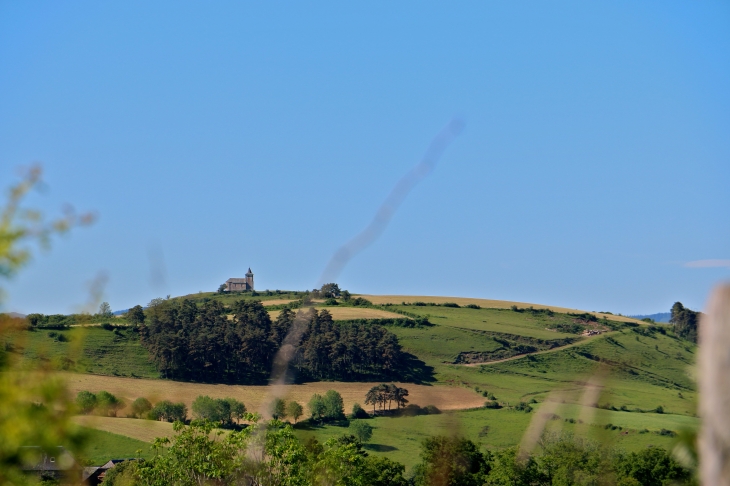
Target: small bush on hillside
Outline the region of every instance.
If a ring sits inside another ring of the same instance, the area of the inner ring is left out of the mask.
[[[96,395],[88,391],[80,391],[77,395],[75,402],[79,410],[83,414],[87,414],[91,412],[96,406],[97,400]]]
[[[157,403],[148,414],[149,419],[171,422],[178,421],[185,421],[187,417],[187,408],[184,403],[173,403],[168,400],[164,400],[164,401]]]
[[[367,423],[363,421],[359,420],[354,420],[350,422],[349,428],[349,432],[356,437],[357,437],[360,442],[364,443],[369,441],[372,437],[373,427]]]
[[[324,418],[330,420],[340,420],[345,418],[344,407],[344,402],[340,394],[334,390],[328,390],[325,394],[323,398],[325,409]]]
[[[658,406],[654,411],[655,413],[662,414],[664,413],[664,410],[662,406]]]
[[[351,417],[355,419],[362,419],[369,418],[370,416],[361,406],[359,403],[355,403],[353,406]]]
[[[330,306],[339,305],[338,301],[336,299],[332,298],[329,298],[324,301],[324,305]]]
[[[366,299],[359,297],[356,298],[349,301],[352,306],[371,306],[372,302]]]
[[[474,304],[468,304],[464,306],[464,307],[472,309],[480,309],[482,308],[478,305]]]
[[[111,324],[107,322],[105,322],[101,324],[101,328],[102,328],[105,330],[112,331],[114,330],[114,326]]]
[[[274,419],[284,420],[287,416],[286,409],[286,402],[282,399],[277,397],[273,401],[270,406],[270,413]]]
[[[460,307],[460,305],[456,303],[448,302],[442,304],[443,307],[458,308]]]
[[[530,405],[525,402],[520,401],[514,408],[515,410],[519,411],[523,411],[527,413],[531,412],[533,409]]]
[[[116,416],[118,410],[124,407],[124,402],[112,394],[106,391],[101,391],[96,395],[97,403],[96,410],[98,414],[105,416]]]
[[[491,409],[499,409],[503,407],[495,400],[487,400],[484,405],[484,408]]]
[[[441,414],[441,411],[434,405],[428,405],[422,408],[424,414],[430,415],[435,414]]]
[[[407,406],[399,410],[399,415],[408,417],[420,415],[426,415],[427,413],[419,405],[415,404],[408,404]]]
[[[303,413],[303,407],[299,403],[295,401],[290,401],[286,406],[286,412],[287,416],[293,419],[295,423],[296,423]]]
[[[132,416],[139,418],[143,417],[152,409],[152,405],[149,400],[143,397],[139,397],[133,402],[131,406],[131,412]]]

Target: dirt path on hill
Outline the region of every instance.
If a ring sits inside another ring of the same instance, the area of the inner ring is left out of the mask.
[[[609,334],[612,332],[607,332],[601,334],[583,338],[573,343],[550,349],[531,353],[519,354],[511,357],[493,361],[474,363],[464,363],[454,364],[458,366],[474,367],[497,364],[514,360],[533,355],[547,354],[567,349],[578,345],[582,345],[590,341]]]

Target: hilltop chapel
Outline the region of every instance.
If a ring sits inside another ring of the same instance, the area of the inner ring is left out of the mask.
[[[229,278],[225,283],[225,290],[229,292],[232,291],[254,291],[254,275],[249,267],[247,274],[245,274],[245,278]]]

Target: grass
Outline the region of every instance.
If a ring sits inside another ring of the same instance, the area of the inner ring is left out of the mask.
[[[13,340],[13,351],[21,356],[26,366],[50,365],[53,369],[98,374],[152,378],[157,378],[159,375],[154,366],[149,360],[147,351],[139,344],[139,335],[130,329],[119,329],[115,331],[109,331],[99,327],[84,327],[65,330],[40,330],[18,333]]]
[[[658,435],[656,431],[696,427],[696,387],[691,376],[697,346],[672,336],[671,332],[659,333],[647,326],[627,327],[589,338],[549,329],[568,330],[581,322],[559,311],[576,311],[552,307],[554,315],[510,311],[511,302],[470,299],[387,296],[365,296],[374,302],[395,304],[383,309],[352,307],[326,307],[336,319],[403,318],[389,309],[427,317],[435,326],[412,328],[388,326],[397,336],[404,349],[434,368],[435,386],[398,384],[410,390],[409,402],[423,406],[432,404],[447,412],[439,415],[395,418],[379,417],[369,421],[376,429],[367,450],[374,454],[384,454],[411,467],[418,461],[421,440],[429,435],[459,433],[479,442],[491,450],[517,444],[534,415],[510,410],[464,410],[482,406],[485,399],[480,392],[492,392],[501,403],[514,405],[520,401],[552,401],[556,418],[548,422],[548,430],[561,429],[633,450],[650,445],[670,447],[672,438]],[[312,395],[333,388],[342,394],[348,413],[356,401],[364,406],[364,395],[374,383],[321,382],[287,386],[281,388],[184,383],[156,379],[158,375],[132,330],[113,332],[96,327],[56,331],[65,341],[47,335],[49,331],[25,332],[13,343],[14,351],[30,365],[42,363],[63,371],[71,392],[106,390],[130,402],[141,396],[154,402],[164,399],[185,402],[189,408],[196,396],[233,397],[243,401],[250,411],[259,411],[274,395],[306,405]],[[79,417],[80,424],[145,442],[171,433],[171,424],[123,418]],[[199,301],[210,297],[228,304],[243,297],[273,305],[298,297],[284,293],[257,297],[206,293],[188,296]],[[296,431],[302,436],[313,435],[321,440],[347,432],[338,426],[310,427],[303,423]],[[653,410],[661,405],[665,414],[605,410],[581,405],[597,385],[595,403],[631,410]],[[404,302],[427,301],[482,305],[482,309],[400,305]],[[464,355],[494,362],[469,366],[459,365]],[[542,351],[525,355],[523,345]],[[610,423],[623,430],[606,430],[603,426]],[[633,321],[627,318],[608,315],[608,319]],[[515,356],[512,360],[494,361],[501,356]],[[565,421],[581,419],[584,424]],[[516,303],[521,309],[531,305]]]
[[[84,451],[84,461],[91,465],[100,466],[112,459],[121,459],[141,457],[142,458],[150,458],[154,455],[151,450],[151,445],[148,441],[143,441],[124,435],[113,433],[96,428],[82,427],[87,436],[88,441]]]
[[[175,435],[172,423],[140,419],[91,416],[76,416],[73,421],[83,427],[119,437],[131,438],[140,443],[147,449],[156,437],[171,437]],[[125,457],[133,457],[133,455]]]
[[[452,412],[442,414],[410,417],[378,417],[367,421],[374,427],[372,440],[364,447],[372,454],[383,455],[406,465],[408,472],[419,462],[420,447],[423,440],[431,435],[462,435],[482,445],[484,449],[495,450],[518,445],[525,430],[537,413],[527,413],[505,409],[496,410],[488,409]],[[673,438],[652,433],[640,434],[638,428],[630,430],[607,430],[602,427],[603,423],[598,421],[596,425],[567,423],[564,418],[572,418],[566,415],[548,422],[546,430],[571,432],[578,436],[586,437],[630,451],[641,449],[651,445],[671,448]],[[312,436],[321,441],[347,433],[347,428],[331,425],[312,427],[303,424],[296,432],[303,439]],[[613,412],[614,415],[635,415],[621,412]],[[621,420],[613,418],[615,425]]]
[[[483,308],[500,309],[508,309],[514,305],[520,308],[550,309],[555,312],[566,313],[579,313],[588,312],[597,316],[621,322],[631,322],[645,324],[641,321],[633,318],[600,312],[575,309],[556,306],[512,301],[456,297],[430,296],[381,295],[371,295],[363,294],[354,296],[358,297],[362,297],[372,302],[377,305],[388,304],[398,304],[418,302],[443,304],[444,303],[455,303],[463,306],[471,304],[478,305]]]
[[[548,330],[560,324],[571,323],[575,319],[564,314],[556,314],[552,317],[543,314],[535,315],[502,309],[479,309],[426,306],[395,306],[395,308],[422,316],[427,316],[430,322],[439,325],[495,333],[518,335],[545,340],[552,340],[571,337],[576,335]]]

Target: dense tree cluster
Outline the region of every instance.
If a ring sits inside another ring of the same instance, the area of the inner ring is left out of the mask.
[[[114,395],[106,391],[101,391],[95,394],[88,391],[80,391],[77,395],[75,402],[78,411],[83,414],[93,413],[97,415],[108,416],[116,416],[117,411],[125,406],[124,401],[118,398]]]
[[[231,426],[235,423],[238,424],[245,414],[247,410],[243,403],[233,398],[213,398],[207,396],[199,396],[192,402],[192,411],[194,416],[198,419],[205,419],[214,422],[218,422],[225,426]]]
[[[399,377],[405,357],[395,335],[381,326],[364,323],[335,323],[328,311],[311,309],[297,316],[289,309],[283,309],[274,323],[260,301],[238,300],[232,307],[232,316],[227,315],[229,311],[219,301],[208,301],[199,306],[190,300],[174,301],[158,301],[149,307],[145,323],[140,326],[141,341],[160,371],[163,377],[184,380],[230,382],[235,383],[260,383],[268,378],[274,356],[295,324],[302,338],[290,364],[301,379],[329,380],[390,379]]]
[[[396,409],[400,409],[401,407],[405,407],[408,402],[406,398],[409,394],[407,389],[398,387],[393,384],[382,384],[372,387],[367,393],[365,399],[365,404],[373,406],[373,413],[375,413],[375,408],[377,404],[383,412],[387,403],[389,412],[394,402],[396,405]]]
[[[314,394],[307,405],[311,415],[311,419],[317,421],[332,421],[345,419],[344,408],[344,402],[342,397],[336,390],[328,390],[324,396],[318,394]]]
[[[670,322],[674,327],[675,333],[679,336],[683,338],[696,343],[697,342],[699,318],[700,313],[684,307],[680,302],[677,302],[672,306]]]

